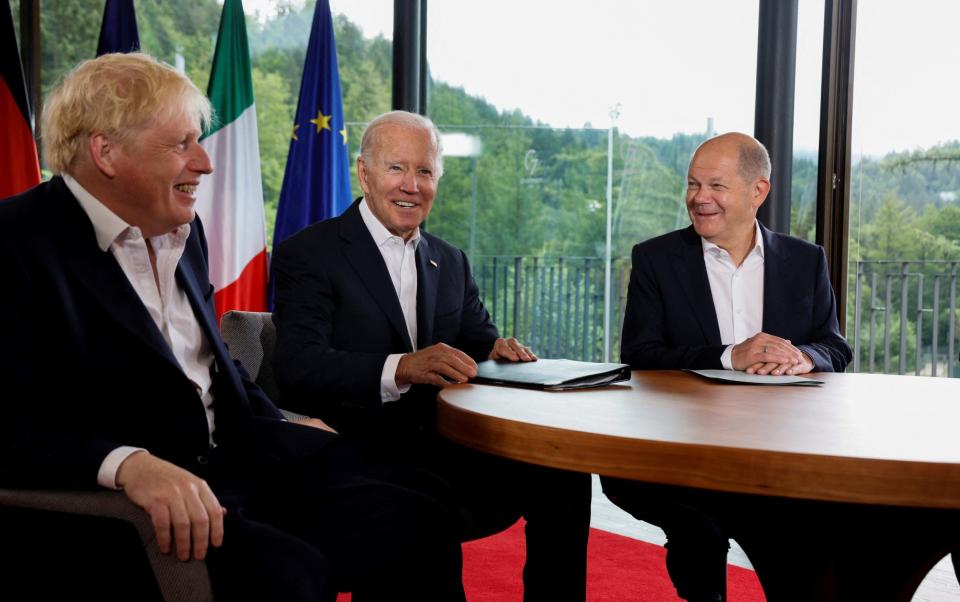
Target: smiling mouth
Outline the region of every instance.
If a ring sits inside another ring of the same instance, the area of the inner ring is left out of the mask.
[[[692,214],[698,217],[710,217],[722,213],[716,208],[711,206],[703,205],[693,207]]]
[[[393,200],[392,203],[399,207],[404,208],[412,208],[417,207],[415,203],[396,200]]]
[[[185,184],[179,184],[174,186],[174,188],[181,192],[192,195],[197,191],[197,185]]]

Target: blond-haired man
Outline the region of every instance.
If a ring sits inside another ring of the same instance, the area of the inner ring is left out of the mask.
[[[0,298],[0,380],[5,388],[0,443],[0,483],[6,487],[117,488],[151,516],[160,549],[182,559],[206,559],[215,593],[219,599],[331,600],[339,589],[376,600],[417,595],[460,600],[459,549],[440,507],[424,496],[362,476],[365,469],[321,420],[290,424],[230,357],[216,329],[203,230],[194,213],[195,189],[213,166],[198,140],[211,115],[209,102],[187,78],[144,54],[106,55],[78,65],[48,99],[43,115],[47,161],[57,177],[0,204],[0,277],[8,288]],[[42,598],[49,590],[137,600],[149,594],[149,585],[104,561],[116,545],[79,526],[74,540],[87,553],[70,557],[71,579],[47,580],[29,584]]]

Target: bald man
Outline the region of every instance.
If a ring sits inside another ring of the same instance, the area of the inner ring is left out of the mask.
[[[851,349],[840,334],[834,293],[828,278],[825,253],[821,247],[793,237],[772,232],[757,222],[756,213],[770,192],[770,158],[763,145],[747,134],[729,133],[707,140],[696,150],[689,165],[686,201],[691,226],[635,245],[622,336],[621,360],[635,369],[727,369],[767,375],[797,375],[812,372],[843,371],[851,357]],[[689,600],[724,600],[726,596],[726,557],[729,536],[697,496],[672,488],[605,479],[603,488],[609,497],[636,517],[664,528],[667,536],[667,567],[680,597]]]

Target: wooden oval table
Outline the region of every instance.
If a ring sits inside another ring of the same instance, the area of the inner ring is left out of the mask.
[[[854,591],[893,600],[908,600],[927,570],[945,553],[960,543],[960,381],[954,379],[862,374],[813,374],[825,383],[818,387],[721,384],[681,371],[634,371],[631,382],[588,390],[551,392],[469,384],[448,387],[439,392],[438,427],[441,434],[468,447],[525,462],[646,482],[730,494],[734,504],[779,504],[776,516],[788,516],[810,533],[810,552],[820,555],[814,575],[791,575],[813,581],[817,599],[842,599]],[[758,573],[768,593],[785,590],[769,587],[758,566]],[[803,542],[789,541],[789,546],[804,549]],[[766,562],[752,557],[756,566]]]

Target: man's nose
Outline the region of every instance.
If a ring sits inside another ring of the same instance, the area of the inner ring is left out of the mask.
[[[694,190],[691,199],[695,204],[705,204],[710,202],[709,193],[709,189],[705,187],[699,187]]]
[[[415,170],[408,170],[404,175],[401,184],[401,191],[411,194],[419,192]]]
[[[204,174],[209,174],[213,172],[213,168],[212,163],[208,154],[202,145],[196,142],[194,156],[189,165],[191,170]]]

